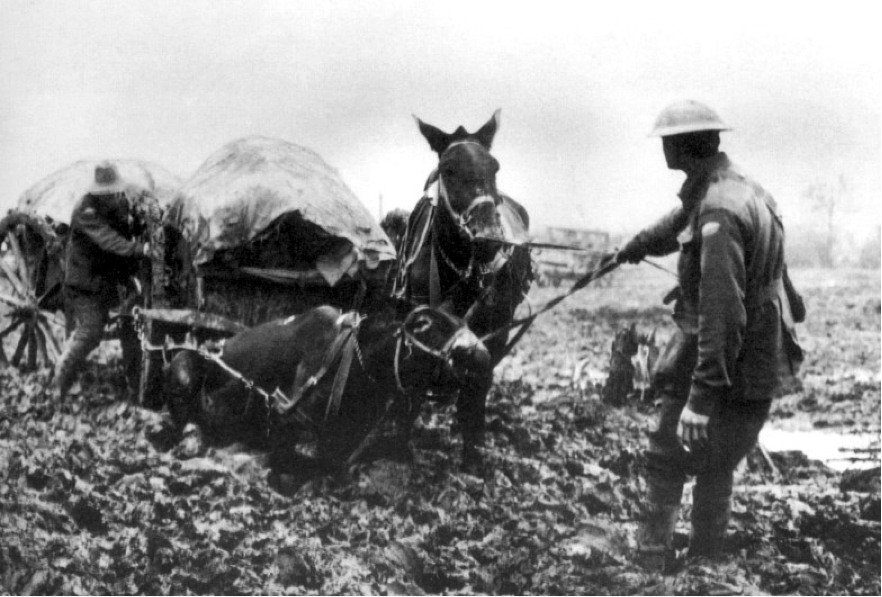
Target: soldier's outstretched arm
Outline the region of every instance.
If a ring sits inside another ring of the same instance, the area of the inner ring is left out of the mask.
[[[619,251],[616,258],[620,262],[637,263],[647,256],[661,256],[670,254],[678,249],[677,235],[687,223],[688,215],[682,207],[678,206],[655,223],[641,231]]]

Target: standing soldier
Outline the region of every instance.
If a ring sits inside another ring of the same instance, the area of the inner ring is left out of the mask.
[[[96,166],[93,186],[74,206],[66,260],[64,291],[68,317],[72,315],[75,327],[55,368],[54,385],[60,397],[64,398],[75,380],[77,374],[90,352],[100,344],[109,316],[109,310],[119,303],[119,285],[124,284],[137,269],[139,259],[146,255],[149,246],[133,239],[133,220],[131,206],[116,167],[112,163],[105,162]],[[123,335],[132,330],[120,330]]]
[[[719,149],[719,131],[730,130],[711,109],[693,100],[671,104],[660,115],[650,136],[660,136],[668,168],[685,172],[687,177],[678,195],[682,204],[653,225],[636,235],[615,257],[618,262],[638,263],[647,255],[662,256],[679,250],[678,286],[668,297],[676,300],[673,317],[678,327],[656,365],[652,383],[661,403],[657,429],[650,433],[646,461],[647,501],[637,537],[639,561],[647,568],[660,571],[672,554],[671,546],[686,477],[695,474],[689,555],[715,556],[719,551],[730,515],[734,469],[753,447],[769,412],[772,398],[784,374],[794,373],[802,356],[793,334],[793,319],[785,290],[784,232],[774,199],[760,186],[740,171]]]

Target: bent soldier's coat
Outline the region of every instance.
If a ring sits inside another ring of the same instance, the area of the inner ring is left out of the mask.
[[[137,258],[143,255],[142,244],[131,238],[133,233],[129,203],[125,198],[86,194],[74,208],[71,218],[71,231],[67,257],[65,285],[80,291],[96,294],[115,290],[117,283],[124,282],[137,268]]]

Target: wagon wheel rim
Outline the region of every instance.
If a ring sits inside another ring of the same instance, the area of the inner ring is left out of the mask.
[[[5,221],[0,226],[0,243],[5,243],[6,250],[0,253],[0,282],[0,304],[3,316],[0,320],[0,364],[35,370],[39,367],[52,367],[60,354],[57,329],[61,327],[55,314],[42,308],[42,302],[54,288],[48,289],[38,295],[36,279],[40,272],[40,265],[49,257],[47,243],[31,242],[26,234],[27,223],[18,218],[10,224]],[[12,349],[11,358],[7,358],[4,342]],[[19,334],[17,340],[12,337],[16,330]]]

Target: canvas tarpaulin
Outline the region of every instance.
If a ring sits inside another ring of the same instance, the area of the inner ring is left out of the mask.
[[[247,137],[229,143],[213,154],[180,189],[169,212],[168,222],[180,231],[196,266],[205,265],[222,252],[235,256],[235,263],[256,276],[264,268],[267,278],[277,278],[280,270],[317,270],[331,287],[346,274],[353,274],[360,267],[374,268],[382,261],[394,259],[395,253],[390,241],[365,207],[345,184],[337,172],[311,150],[282,140],[263,137]]]
[[[75,203],[88,192],[94,183],[95,167],[103,161],[107,161],[116,166],[119,174],[128,189],[137,193],[147,192],[155,198],[160,206],[168,205],[180,184],[180,179],[161,166],[150,162],[124,159],[111,160],[87,160],[78,161],[44,178],[25,191],[19,199],[17,207],[19,211],[48,217],[59,223],[69,223]]]

